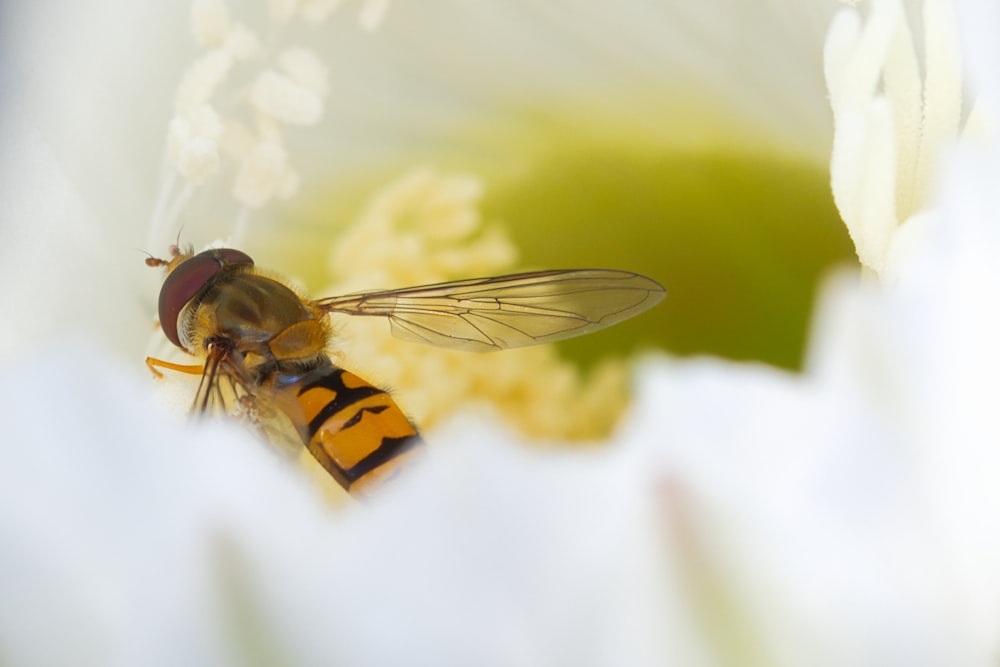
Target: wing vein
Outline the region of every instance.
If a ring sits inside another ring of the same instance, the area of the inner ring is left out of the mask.
[[[635,273],[601,269],[547,271],[465,280],[392,290],[379,290],[321,299],[312,303],[324,312],[363,316],[379,316],[390,318],[393,334],[400,338],[449,348],[478,350],[501,349],[554,341],[595,331],[647,310],[664,298],[665,290],[655,281]]]

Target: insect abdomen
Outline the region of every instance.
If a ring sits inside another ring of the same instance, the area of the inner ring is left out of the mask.
[[[405,460],[411,457],[423,442],[416,430],[389,394],[353,374],[331,364],[311,372],[303,380],[296,397],[305,417],[304,439],[309,450],[318,461],[350,493],[363,493],[365,489],[377,485],[397,472]]]

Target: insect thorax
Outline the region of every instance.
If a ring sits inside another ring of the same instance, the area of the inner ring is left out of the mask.
[[[183,336],[190,350],[201,350],[208,339],[222,337],[232,341],[234,349],[244,356],[249,366],[260,364],[301,364],[308,366],[324,352],[329,335],[323,316],[285,285],[267,277],[247,272],[233,271],[217,277],[183,313]]]

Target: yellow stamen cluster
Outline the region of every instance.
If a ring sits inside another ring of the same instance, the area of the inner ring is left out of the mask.
[[[340,326],[333,356],[338,363],[393,390],[401,406],[421,428],[428,428],[460,407],[480,406],[492,411],[535,438],[595,438],[606,434],[626,403],[627,373],[622,363],[608,361],[598,366],[585,383],[579,369],[561,359],[551,345],[480,354],[445,350],[393,339],[386,322],[380,319],[354,318]],[[484,187],[475,177],[420,168],[387,185],[371,202],[349,230],[339,237],[331,253],[331,272],[336,282],[319,293],[335,294],[375,288],[391,288],[515,272],[516,250],[501,227],[485,223],[477,207]]]

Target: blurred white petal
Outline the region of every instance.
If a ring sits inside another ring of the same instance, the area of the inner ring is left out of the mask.
[[[1000,23],[1000,6],[987,0],[955,0],[955,9],[962,37],[963,54],[969,76],[976,87],[976,94],[994,114],[1000,113],[1000,82],[995,64],[1000,58],[1000,48],[995,37],[994,27]]]
[[[0,604],[0,654],[5,664],[155,665],[296,664],[898,664],[991,664],[1000,641],[1000,576],[997,389],[1000,371],[998,155],[987,148],[968,149],[946,164],[940,208],[906,222],[917,231],[903,241],[899,233],[879,251],[898,252],[893,284],[876,289],[845,279],[832,281],[817,319],[807,370],[801,375],[713,360],[649,360],[642,368],[632,417],[604,451],[525,451],[498,424],[468,418],[432,432],[436,455],[372,504],[334,513],[292,467],[238,428],[183,426],[151,404],[150,380],[138,380],[140,350],[151,328],[140,307],[141,281],[156,282],[131,254],[144,234],[172,91],[147,85],[180,74],[183,63],[149,58],[122,24],[156,27],[149,52],[166,53],[189,18],[179,9],[93,2],[27,12],[62,49],[36,50],[14,63],[12,89],[31,94],[9,103],[2,181],[6,236],[0,252],[3,437],[0,441],[0,570],[7,578]],[[735,101],[752,127],[793,151],[824,156],[828,142],[818,78],[795,83],[803,60],[788,57],[788,42],[760,35],[795,36],[818,61],[822,21],[804,24],[752,4],[686,5],[676,12],[650,4],[566,10],[533,4],[451,4],[454,22],[438,25],[424,6],[395,2],[381,21],[390,63],[382,77],[331,71],[334,153],[304,152],[302,171],[323,168],[335,174],[432,142],[469,108],[530,114],[519,102],[558,85],[561,96],[665,132],[675,120],[667,100],[644,106],[586,84],[594,71],[631,72],[630,91],[662,75],[664,52],[680,66],[666,75],[694,96]],[[514,57],[547,66],[518,70],[483,83],[477,68]],[[431,60],[411,60],[406,36],[414,23],[425,26]],[[363,54],[356,31],[331,39],[331,49]],[[509,38],[486,49],[472,49],[484,24]],[[417,92],[393,71],[403,63],[426,76]],[[27,64],[54,72],[55,79],[21,80]],[[747,41],[765,57],[758,62],[733,59]],[[219,15],[202,24],[207,39],[218,39]],[[417,100],[400,128],[399,97]],[[474,54],[457,69],[443,69],[457,54]],[[272,11],[291,16],[295,3],[271,3]],[[648,46],[649,58],[624,47]]]

